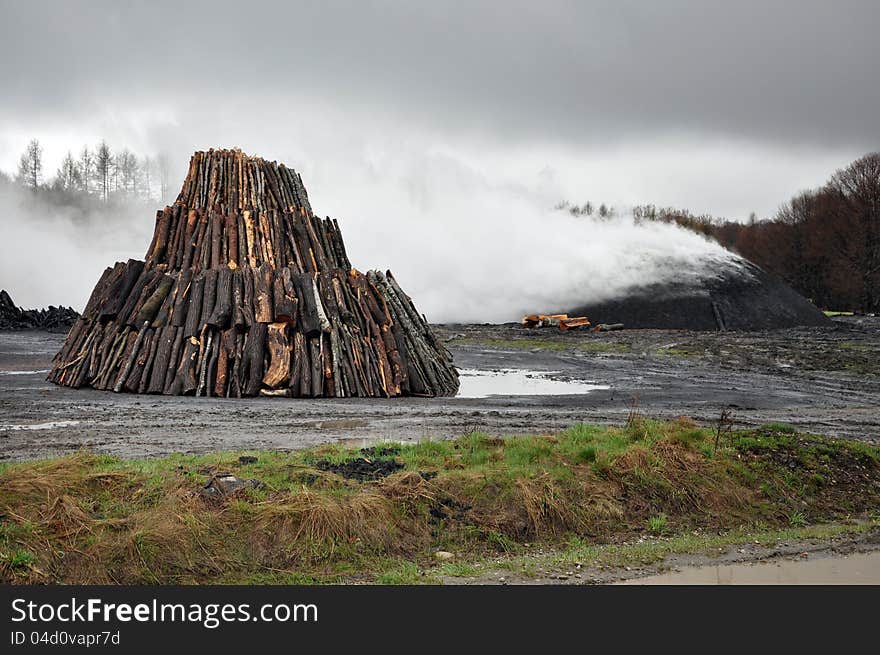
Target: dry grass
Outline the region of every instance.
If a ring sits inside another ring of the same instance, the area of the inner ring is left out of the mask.
[[[86,453],[45,461],[0,467],[0,581],[7,583],[237,583],[341,581],[360,574],[379,580],[406,579],[413,568],[407,561],[430,563],[437,548],[474,555],[515,550],[522,543],[564,544],[571,539],[610,543],[649,531],[652,517],[663,516],[666,534],[698,527],[725,529],[760,522],[770,526],[785,526],[794,512],[812,522],[880,511],[880,452],[874,447],[818,439],[777,428],[733,434],[717,453],[711,435],[686,418],[660,424],[634,415],[625,428],[578,426],[554,436],[501,438],[471,433],[454,441],[395,446],[384,456],[396,458],[406,468],[377,481],[361,482],[313,468],[319,457],[344,462],[361,454],[334,447],[296,453],[257,453],[258,463],[238,464],[239,452],[132,462]],[[248,489],[218,501],[206,501],[197,491],[218,469],[266,481],[266,489]]]

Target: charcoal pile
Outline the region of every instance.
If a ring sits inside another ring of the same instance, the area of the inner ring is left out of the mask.
[[[350,265],[337,220],[315,216],[299,174],[284,165],[245,155],[237,150],[212,150],[194,153],[181,192],[173,205],[157,212],[154,235],[144,260],[127,260],[105,270],[56,359],[48,379],[61,385],[138,393],[205,396],[372,397],[453,395],[458,389],[458,376],[448,353],[390,272],[361,272]]]
[[[22,330],[37,329],[51,331],[67,331],[80,316],[73,308],[49,306],[45,309],[33,309],[27,310],[17,307],[6,290],[0,290],[0,330]]]
[[[683,275],[679,281],[649,284],[632,288],[618,297],[594,302],[589,301],[572,309],[570,313],[585,314],[596,324],[612,324],[621,323],[627,328],[679,329],[705,331],[785,329],[800,326],[827,326],[832,322],[814,305],[781,280],[747,261],[741,260],[716,267],[707,274]]]

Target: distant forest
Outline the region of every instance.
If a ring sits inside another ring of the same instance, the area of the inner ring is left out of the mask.
[[[772,219],[760,220],[753,214],[747,224],[704,215],[695,215],[687,210],[641,205],[633,208],[633,220],[674,223],[713,239],[782,279],[822,309],[871,313],[880,312],[880,153],[870,153],[834,173],[825,185],[817,189],[802,192],[783,204]],[[564,202],[556,207],[577,216],[611,217],[615,214],[614,208],[603,204],[596,207],[591,203],[573,205]]]
[[[76,204],[83,204],[86,196],[104,203],[116,201],[147,200],[164,200],[168,197],[169,165],[166,155],[140,157],[126,148],[115,153],[104,140],[94,147],[84,146],[75,154],[69,150],[54,175],[47,179],[43,161],[43,150],[39,141],[33,138],[21,156],[14,177],[0,171],[0,183],[15,183],[31,189],[57,201],[65,198],[78,200]]]

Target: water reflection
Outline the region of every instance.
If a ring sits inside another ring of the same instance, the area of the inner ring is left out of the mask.
[[[606,385],[600,385],[581,380],[562,380],[549,377],[555,372],[541,372],[517,369],[504,369],[493,371],[470,369],[459,370],[460,388],[457,396],[464,398],[482,398],[499,395],[561,395],[584,394],[594,390],[611,388]]]

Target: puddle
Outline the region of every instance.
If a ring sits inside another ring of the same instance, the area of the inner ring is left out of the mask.
[[[595,390],[611,388],[609,386],[593,384],[582,380],[561,380],[548,377],[554,372],[540,372],[517,369],[503,369],[496,371],[488,371],[473,369],[460,369],[459,374],[460,387],[457,397],[466,398],[485,398],[490,396],[503,395],[519,396],[524,395],[562,395],[585,394]]]
[[[22,424],[0,425],[0,432],[5,431],[32,430],[46,430],[77,425],[81,422],[77,420],[64,420],[59,421],[31,424]]]
[[[24,375],[41,374],[48,373],[50,369],[45,369],[41,370],[33,370],[11,371],[0,371],[0,376],[5,375],[13,376],[16,375]]]
[[[799,584],[880,584],[880,551],[839,557],[822,557],[812,560],[782,560],[754,563],[685,568],[680,571],[626,581],[619,584],[640,585],[755,585],[778,584],[792,585]]]

